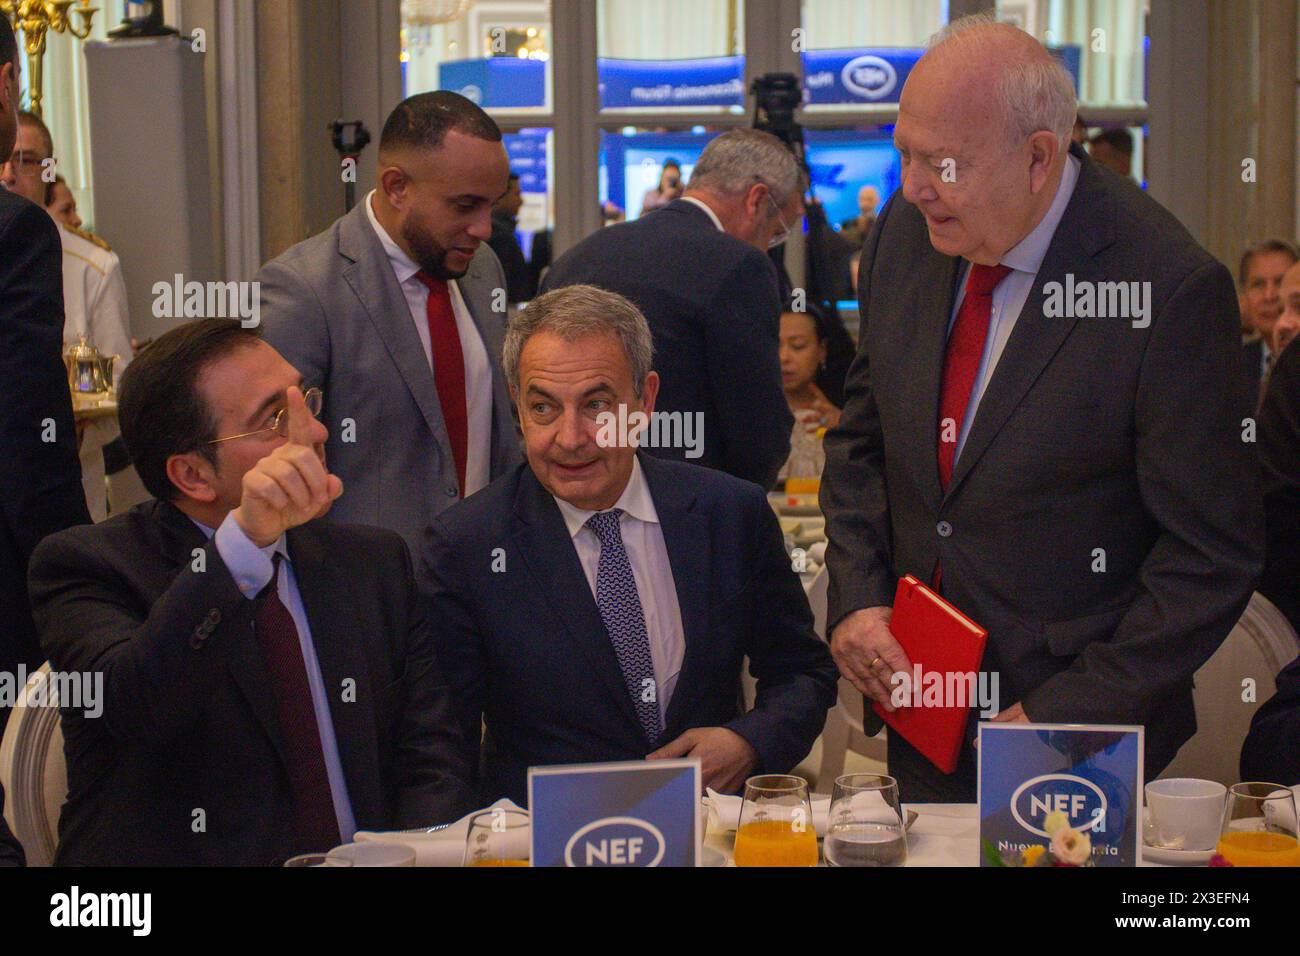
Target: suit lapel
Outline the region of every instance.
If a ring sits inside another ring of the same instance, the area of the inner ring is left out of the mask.
[[[325,551],[315,530],[308,524],[288,531],[287,542],[292,566],[309,625],[349,795],[357,819],[369,818],[361,799],[377,790],[381,778],[375,717],[376,688],[371,686],[369,667],[356,636],[360,625],[354,610],[358,605],[351,593],[350,581]],[[355,697],[346,703],[343,699],[344,681],[354,681]]]
[[[1075,189],[1034,279],[1034,285],[981,398],[970,431],[955,466],[948,494],[954,493],[979,460],[1074,328],[1079,318],[1063,316],[1050,317],[1044,314],[1045,286],[1053,281],[1066,286],[1068,273],[1074,275],[1074,282],[1102,280],[1092,258],[1112,242],[1115,213],[1107,193],[1097,188],[1098,173],[1090,161],[1084,156]]]
[[[410,308],[379,240],[370,224],[363,199],[340,224],[339,251],[345,262],[342,275],[360,301],[440,447],[449,447],[449,442],[431,369],[426,359],[422,343],[413,323]]]
[[[287,763],[287,752],[279,727],[273,688],[255,637],[251,630],[246,640],[238,640],[229,664],[231,677],[240,690],[257,722],[266,734],[282,763]],[[178,569],[192,560],[194,548],[202,547],[207,539],[203,531],[186,515],[170,503],[158,501],[154,503],[155,513],[163,530],[164,551]]]
[[[941,381],[949,322],[955,297],[962,260],[933,253],[920,265],[916,278],[917,298],[915,302],[915,338],[905,352],[906,367],[898,378],[903,396],[903,407],[919,409],[919,413],[906,419],[915,432],[905,438],[906,446],[918,451],[909,457],[915,471],[914,480],[924,491],[927,500],[937,504],[942,498],[937,459],[937,427]]]
[[[685,648],[681,669],[665,718],[664,744],[680,735],[683,714],[693,713],[695,702],[705,688],[699,664],[702,647],[709,638],[709,597],[710,538],[708,515],[695,510],[695,494],[684,494],[681,487],[669,488],[670,477],[662,473],[660,463],[648,455],[641,455],[640,460],[659,520],[670,564],[682,620]]]
[[[557,505],[528,468],[523,467],[516,501],[515,522],[512,535],[525,564],[540,583],[550,605],[562,622],[598,680],[635,731],[643,734],[612,643],[606,630],[571,538]]]
[[[505,322],[486,310],[490,307],[496,290],[490,286],[484,273],[484,253],[481,249],[473,258],[468,271],[457,283],[463,302],[476,328],[487,353],[492,385],[492,430],[490,476],[495,478],[516,461],[509,453],[510,443],[514,438],[514,420],[500,362],[504,342]]]

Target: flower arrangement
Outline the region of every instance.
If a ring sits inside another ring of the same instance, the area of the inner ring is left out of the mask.
[[[983,850],[986,861],[989,865],[1003,867],[1076,867],[1093,865],[1091,841],[1088,833],[1070,827],[1066,815],[1058,811],[1049,814],[1044,822],[1044,828],[1050,839],[1049,845],[1035,845],[1022,850],[1001,855],[987,839],[983,840]]]

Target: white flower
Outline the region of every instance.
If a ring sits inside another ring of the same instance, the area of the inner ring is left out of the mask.
[[[1051,852],[1058,861],[1081,866],[1091,858],[1091,841],[1087,833],[1081,832],[1069,827],[1063,827],[1056,830],[1052,836],[1051,845]]]

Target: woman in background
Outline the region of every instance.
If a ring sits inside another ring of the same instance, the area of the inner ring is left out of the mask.
[[[805,311],[792,311],[788,309],[782,313],[780,325],[780,362],[783,386],[789,404],[797,423],[802,422],[811,430],[834,427],[838,424],[841,412],[828,398],[817,382],[818,374],[826,368],[828,337],[820,311],[811,306]]]
[[[663,207],[683,195],[682,173],[680,166],[677,160],[670,158],[664,161],[658,188],[647,190],[643,198],[641,214]]]

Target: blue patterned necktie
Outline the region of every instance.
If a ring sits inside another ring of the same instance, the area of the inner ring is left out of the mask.
[[[660,718],[653,664],[644,616],[632,570],[620,531],[621,508],[593,514],[586,523],[599,540],[601,547],[596,579],[596,600],[601,617],[615,650],[618,662],[640,723],[653,748],[660,734]]]

